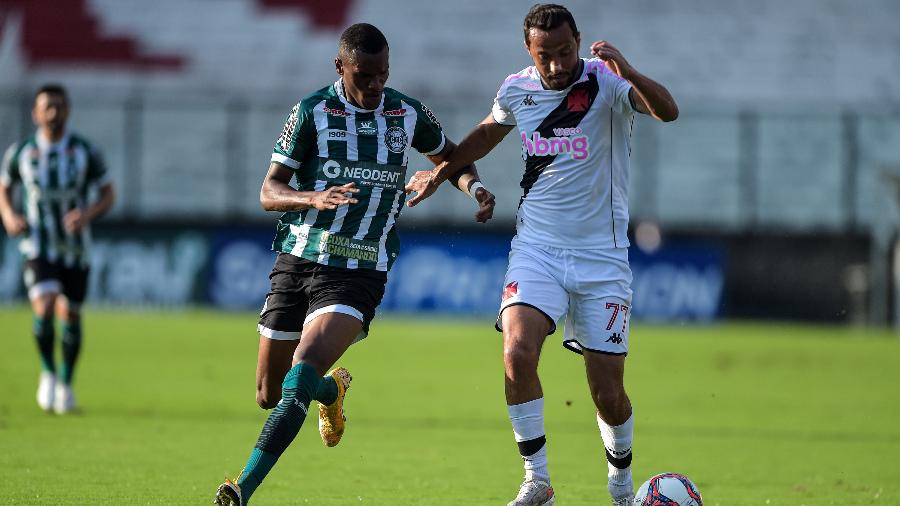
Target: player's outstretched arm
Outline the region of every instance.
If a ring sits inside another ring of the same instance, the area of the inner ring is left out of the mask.
[[[332,210],[341,205],[356,204],[357,200],[351,195],[359,191],[353,182],[340,186],[333,186],[320,192],[312,191],[297,191],[289,185],[293,173],[292,169],[272,161],[260,191],[260,202],[263,210],[287,212],[313,208],[321,210]]]
[[[608,68],[613,72],[632,84],[631,97],[638,112],[649,115],[660,121],[668,122],[677,119],[679,112],[677,105],[668,90],[660,84],[639,72],[629,64],[619,50],[606,41],[596,41],[591,46],[591,53],[605,62]]]
[[[479,208],[475,215],[476,222],[484,223],[492,218],[495,205],[495,196],[485,188],[481,182],[475,164],[469,164],[448,179],[460,191],[472,197],[477,203]],[[425,190],[432,178],[432,170],[423,170],[415,173],[405,188],[407,194],[414,192],[418,194]],[[453,142],[448,140],[443,150],[435,155],[428,155],[429,159],[436,165],[443,163],[457,147]]]
[[[407,203],[408,207],[413,207],[436,191],[440,184],[449,178],[457,174],[463,169],[488,154],[508,133],[513,126],[501,125],[495,121],[491,113],[486,118],[467,135],[460,144],[450,151],[447,157],[442,160],[433,170],[429,171],[431,175],[423,184],[415,197],[411,198]]]

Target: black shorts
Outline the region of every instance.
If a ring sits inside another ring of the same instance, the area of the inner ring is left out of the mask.
[[[46,293],[62,293],[71,303],[81,304],[86,298],[89,270],[80,266],[68,267],[62,264],[38,258],[26,261],[24,269],[24,281],[28,292],[29,300]]]
[[[364,338],[384,294],[388,273],[366,269],[349,269],[324,265],[280,252],[270,275],[271,287],[260,315],[258,329],[260,334],[271,339],[288,340],[298,340],[304,324],[324,313],[337,312],[354,316],[363,322],[363,329],[357,340]]]

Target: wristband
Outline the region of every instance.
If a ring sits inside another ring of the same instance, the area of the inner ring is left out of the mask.
[[[471,197],[476,200],[477,203],[476,193],[479,188],[484,188],[483,184],[479,181],[474,181],[470,186],[468,192]]]

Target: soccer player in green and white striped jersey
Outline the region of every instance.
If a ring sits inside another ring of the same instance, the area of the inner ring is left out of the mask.
[[[90,223],[105,213],[114,201],[113,187],[108,179],[105,165],[96,149],[82,137],[66,129],[70,104],[65,89],[58,85],[46,85],[37,90],[32,113],[38,131],[24,141],[13,145],[6,151],[0,170],[0,217],[9,236],[23,236],[20,247],[26,261],[24,274],[25,282],[34,312],[34,332],[41,358],[42,370],[37,396],[39,407],[62,414],[75,409],[75,401],[71,386],[75,366],[81,346],[80,308],[86,294],[89,262]],[[57,371],[54,356],[54,311],[63,317],[62,351],[63,361],[61,370]],[[13,207],[13,194],[17,186],[22,186],[22,215]],[[99,187],[98,198],[89,203],[89,189]]]
[[[434,114],[418,101],[384,86],[388,76],[388,44],[382,33],[370,24],[356,24],[343,31],[335,64],[340,80],[302,99],[290,113],[276,145],[259,199],[266,210],[284,212],[278,222],[273,248],[278,254],[271,276],[271,287],[257,325],[260,336],[257,370],[257,404],[266,409],[273,408],[246,465],[236,483],[227,480],[217,490],[214,504],[244,506],[300,429],[313,399],[319,401],[319,432],[326,446],[337,445],[344,431],[343,399],[352,377],[341,367],[323,376],[352,344],[365,336],[384,292],[387,274],[400,251],[396,223],[406,198],[406,171],[409,148],[418,150],[436,164],[446,159],[456,146],[446,139]],[[482,222],[491,218],[495,199],[479,182],[474,166],[467,167],[453,183],[478,201],[477,220]],[[288,184],[294,179],[297,190]]]

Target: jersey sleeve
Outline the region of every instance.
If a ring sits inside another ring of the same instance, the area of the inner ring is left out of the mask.
[[[509,105],[508,96],[508,88],[505,81],[501,86],[494,100],[492,111],[493,120],[499,124],[510,126],[516,126],[516,120],[513,112]]]
[[[92,185],[103,186],[111,182],[108,172],[104,157],[100,151],[93,147],[90,147],[88,151],[88,164],[86,178],[87,183]]]
[[[2,165],[0,165],[0,184],[8,187],[21,181],[18,165],[18,161],[16,155],[18,146],[14,144],[6,150],[6,151],[2,159]]]
[[[417,118],[411,146],[421,153],[427,156],[438,154],[443,150],[446,144],[446,139],[440,123],[430,109],[423,104],[417,102],[416,107]]]
[[[281,134],[275,144],[271,160],[295,170],[299,169],[301,164],[309,155],[311,150],[317,143],[314,119],[309,111],[300,102],[294,106],[288,115]]]
[[[617,112],[624,114],[634,112],[634,108],[629,95],[632,87],[630,83],[610,70],[602,60],[596,59],[590,60],[595,66],[598,82],[601,92],[610,106]]]

